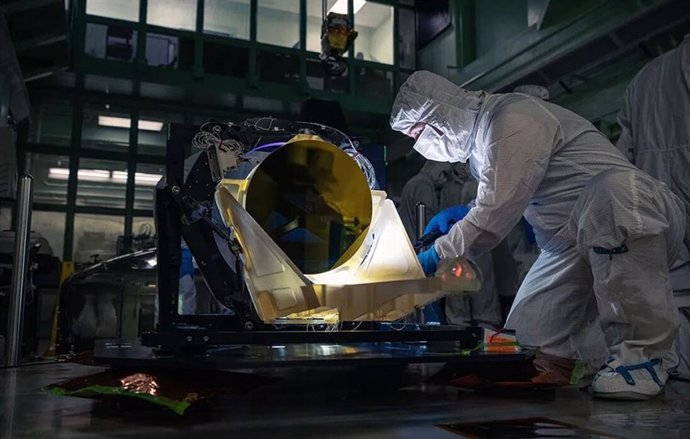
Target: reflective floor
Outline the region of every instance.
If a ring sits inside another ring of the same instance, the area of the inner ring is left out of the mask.
[[[98,372],[104,369],[71,364],[61,364],[0,370],[1,405],[0,436],[16,438],[80,438],[87,437],[148,438],[198,437],[209,439],[216,437],[258,438],[448,438],[466,437],[439,427],[443,424],[463,424],[484,421],[539,417],[575,426],[574,430],[549,433],[549,429],[538,430],[536,435],[502,433],[484,437],[563,437],[679,438],[690,438],[690,383],[670,381],[664,396],[645,402],[615,402],[594,400],[586,393],[574,387],[551,392],[514,396],[500,396],[462,392],[449,388],[420,384],[420,376],[431,373],[423,365],[397,374],[395,370],[311,369],[294,369],[278,371],[262,371],[264,375],[280,375],[282,379],[263,386],[246,395],[230,395],[217,398],[213,404],[181,417],[157,410],[130,410],[107,403],[77,398],[52,396],[40,390],[43,386],[76,377]],[[399,390],[391,390],[397,383],[403,384]],[[586,429],[595,433],[582,433]]]

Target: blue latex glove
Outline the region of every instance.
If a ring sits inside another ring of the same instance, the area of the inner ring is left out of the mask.
[[[443,235],[447,234],[452,226],[466,216],[470,209],[463,205],[450,207],[443,210],[436,214],[428,223],[424,231],[424,235],[437,231]]]
[[[523,217],[521,221],[525,232],[527,241],[531,244],[535,244],[536,243],[536,239],[534,231],[532,227],[527,220]]]
[[[179,276],[181,278],[187,275],[194,276],[194,272],[193,257],[191,252],[189,248],[183,247],[181,251],[180,271]]]
[[[438,263],[441,260],[433,245],[429,249],[417,255],[417,256],[425,274],[428,276],[432,275],[436,272]]]

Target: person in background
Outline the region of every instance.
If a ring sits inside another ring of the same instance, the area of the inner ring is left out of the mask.
[[[690,213],[690,34],[688,34],[677,48],[651,61],[637,74],[628,86],[618,120],[622,130],[617,146],[636,166],[667,185],[684,203],[686,214],[686,226],[690,227],[687,217]],[[690,255],[689,230],[676,262],[671,268],[670,279],[673,290],[675,303],[679,312],[680,327],[676,345],[678,367],[677,372],[685,378],[690,378]]]
[[[184,315],[196,314],[196,304],[197,294],[194,282],[194,263],[192,254],[186,243],[182,239],[181,252],[181,256],[179,280],[178,313]]]
[[[502,317],[496,278],[495,274],[493,253],[486,253],[478,258],[475,262],[482,273],[482,286],[480,290],[472,294],[450,295],[445,297],[444,313],[447,323],[462,326],[477,326],[495,329],[499,328],[502,322]],[[440,191],[440,200],[439,207],[441,211],[458,206],[465,206],[472,203],[476,196],[477,182],[471,178],[467,165],[462,163],[454,163],[449,174],[449,178]],[[426,230],[434,229],[434,225],[430,223]]]
[[[417,242],[417,204],[421,202],[426,206],[426,217],[431,219],[439,210],[439,201],[441,189],[447,181],[451,168],[450,164],[443,162],[426,161],[419,172],[410,179],[403,187],[401,193],[399,211],[400,216],[406,231],[412,243]]]

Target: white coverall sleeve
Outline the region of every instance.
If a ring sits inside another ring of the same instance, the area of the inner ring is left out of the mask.
[[[447,235],[436,240],[435,245],[438,254],[444,259],[460,255],[475,258],[498,245],[519,221],[532,197],[544,176],[552,150],[562,134],[557,120],[536,103],[523,101],[502,107],[493,117],[484,135],[478,134],[476,148],[483,153],[484,166],[479,171],[479,185],[475,205],[463,220],[455,224]]]

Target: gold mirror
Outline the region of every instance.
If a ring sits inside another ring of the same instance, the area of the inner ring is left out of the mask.
[[[275,151],[261,162],[250,179],[246,194],[245,208],[258,223],[304,274],[315,274],[330,270],[344,263],[363,241],[372,216],[372,206],[371,193],[364,175],[355,161],[339,148],[314,136],[298,136]]]

